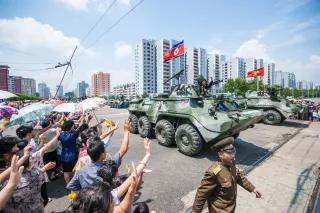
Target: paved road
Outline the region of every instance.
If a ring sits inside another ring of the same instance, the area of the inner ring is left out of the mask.
[[[148,167],[154,171],[145,176],[142,188],[137,195],[137,202],[147,201],[152,209],[158,212],[180,212],[188,207],[183,201],[187,198],[191,191],[197,188],[206,169],[210,166],[211,162],[217,159],[215,152],[211,149],[206,150],[199,156],[191,158],[178,152],[176,147],[170,148],[161,146],[153,139],[152,150],[152,156]],[[256,126],[241,133],[239,138],[236,143],[237,151],[237,161],[242,168],[248,168],[255,162],[270,151],[274,147],[286,140],[300,130],[308,127],[307,122],[297,121],[288,121],[278,126],[272,126],[261,124],[256,124]],[[60,211],[64,209],[68,206],[68,200],[66,197],[66,192],[62,179],[49,183],[48,187],[49,193],[49,197],[53,198],[46,208],[46,212],[56,211]],[[123,161],[123,165],[128,164],[132,161],[138,163],[144,154],[144,150],[141,136],[130,134],[130,147],[128,152]],[[108,117],[122,124],[128,115],[126,110],[104,108],[97,112],[97,118]],[[110,147],[110,153],[116,152],[120,145],[122,138],[122,127],[114,135]]]

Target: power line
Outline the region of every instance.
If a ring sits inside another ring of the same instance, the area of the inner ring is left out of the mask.
[[[85,40],[94,29],[103,19],[105,16],[107,14],[117,1],[118,0],[114,0],[106,9],[102,15],[100,17],[90,29],[84,37],[80,40],[80,44],[84,42]]]
[[[113,24],[109,27],[101,34],[100,35],[97,39],[88,46],[87,45],[87,49],[88,49],[95,45],[103,36],[109,32],[115,27],[127,16],[140,5],[145,1],[143,0],[141,0],[136,4],[128,11],[124,14]]]
[[[12,48],[2,45],[0,45],[0,47],[11,51],[19,53],[25,55],[30,56],[36,58],[38,58],[42,60],[49,60],[41,56],[39,56],[35,54],[20,50],[19,50]]]
[[[55,99],[58,92],[60,88],[64,78],[69,67],[71,67],[71,62],[75,53],[76,49],[77,51],[77,47],[76,45],[75,49],[74,49],[72,54],[69,60],[63,75],[58,87],[55,94],[53,99]]]
[[[42,62],[43,63],[39,62],[10,62],[0,61],[1,64],[6,64],[11,65],[9,64],[17,65],[21,65],[19,64],[26,65],[30,65],[28,64],[32,65],[35,65],[40,64],[38,65],[49,64],[54,64],[56,63]]]

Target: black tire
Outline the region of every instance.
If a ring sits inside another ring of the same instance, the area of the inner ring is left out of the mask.
[[[172,124],[169,121],[165,120],[161,120],[157,122],[155,128],[155,134],[156,138],[161,145],[166,146],[168,147],[173,145],[175,143],[174,138],[174,128]]]
[[[203,142],[201,137],[197,131],[192,125],[188,124],[184,124],[180,126],[179,126],[176,131],[175,136],[176,143],[179,149],[179,151],[186,155],[191,156],[192,156],[196,155],[200,153],[203,147]]]
[[[134,134],[137,134],[138,132],[138,117],[136,115],[132,114],[130,114],[129,118],[130,124],[129,131]]]
[[[282,122],[282,117],[280,113],[274,110],[267,110],[264,112],[265,116],[263,119],[263,122],[266,124],[272,125],[279,124]]]
[[[151,124],[146,116],[143,116],[138,119],[137,127],[138,125],[138,131],[141,137],[146,138],[146,137],[150,137],[151,135]]]

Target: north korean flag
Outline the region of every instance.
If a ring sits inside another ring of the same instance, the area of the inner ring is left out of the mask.
[[[170,60],[174,58],[178,57],[184,54],[184,41],[182,41],[178,43],[172,47],[169,51],[164,53],[163,55],[164,61]]]
[[[247,73],[247,77],[251,77],[264,76],[264,67],[250,71]]]

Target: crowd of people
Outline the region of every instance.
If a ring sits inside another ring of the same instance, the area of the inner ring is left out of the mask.
[[[318,121],[320,121],[320,104],[317,104],[311,101],[305,100],[301,101],[297,103],[300,104],[302,106],[298,113],[296,117],[296,119],[301,120]]]
[[[55,181],[59,176],[63,176],[70,201],[70,206],[63,212],[124,212],[145,213],[150,212],[147,203],[134,204],[134,197],[142,181],[143,175],[151,171],[146,168],[151,155],[150,140],[145,138],[143,142],[145,154],[139,163],[126,168],[127,173],[119,175],[119,169],[122,164],[122,160],[128,151],[129,143],[129,120],[125,121],[123,125],[123,140],[117,152],[112,154],[107,151],[114,133],[120,126],[107,118],[99,122],[90,122],[93,117],[90,113],[63,113],[51,112],[46,115],[44,119],[35,123],[24,124],[16,128],[15,136],[4,136],[3,133],[10,121],[11,115],[5,114],[0,116],[0,208],[1,212],[43,212],[50,199],[48,195],[47,186],[48,181]],[[95,125],[89,125],[92,123],[98,123]]]

